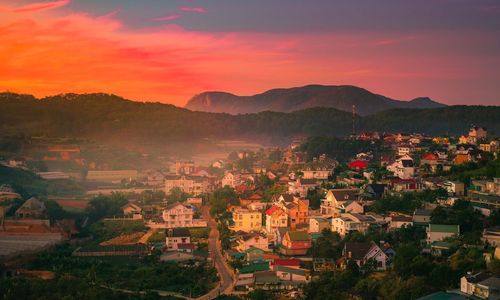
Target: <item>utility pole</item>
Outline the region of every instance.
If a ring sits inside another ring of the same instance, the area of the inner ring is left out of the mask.
[[[355,120],[356,122],[356,106],[354,105],[352,105],[352,135],[354,139],[356,135]]]

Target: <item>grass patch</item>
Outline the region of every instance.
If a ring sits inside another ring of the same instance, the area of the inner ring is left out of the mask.
[[[207,226],[207,228],[189,228],[190,234],[191,234],[191,238],[195,241],[201,239],[207,239],[209,235],[210,230]]]
[[[149,243],[165,243],[166,236],[165,231],[164,229],[158,229],[153,235],[152,234],[148,240]]]
[[[91,225],[89,229],[89,233],[93,235],[94,239],[93,242],[97,244],[124,234],[129,234],[137,232],[146,232],[147,228],[145,225],[143,220],[102,220]]]

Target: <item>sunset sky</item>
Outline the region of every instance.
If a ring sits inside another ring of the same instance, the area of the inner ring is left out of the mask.
[[[195,94],[208,90],[221,90],[243,95],[259,93],[271,88],[299,86],[310,84],[345,84],[356,85],[395,99],[407,100],[420,96],[427,96],[446,104],[481,104],[500,105],[500,1],[464,0],[384,0],[349,1],[319,0],[163,0],[79,0],[27,1],[0,0],[0,90],[33,94],[39,97],[55,94],[73,92],[77,93],[98,92],[114,93],[133,100],[154,101],[183,105]]]

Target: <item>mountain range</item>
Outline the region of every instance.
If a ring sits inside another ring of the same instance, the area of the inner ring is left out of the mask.
[[[395,100],[381,95],[375,94],[365,89],[359,87],[346,85],[335,86],[315,85],[307,85],[307,86],[282,89],[273,89],[260,94],[249,96],[240,96],[224,92],[206,92],[196,95],[187,102],[185,108],[195,111],[213,112],[220,113],[227,113],[235,115],[239,114],[256,113],[264,111],[289,112],[316,107],[329,107],[351,112],[354,105],[356,113],[363,116],[394,108],[406,108],[417,109],[445,107],[446,105],[436,102],[427,97],[421,97],[408,101]]]

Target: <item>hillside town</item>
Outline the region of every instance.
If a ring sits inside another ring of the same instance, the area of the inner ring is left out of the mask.
[[[109,299],[120,293],[139,298],[202,299],[500,299],[500,140],[483,127],[473,126],[461,136],[428,136],[422,134],[363,132],[344,139],[324,137],[294,139],[285,146],[254,149],[236,149],[204,165],[192,159],[122,152],[105,157],[103,146],[81,142],[31,138],[22,152],[2,148],[0,187],[0,268],[1,287],[15,289],[14,280],[45,282],[60,280],[83,280],[90,286],[102,289]]]

